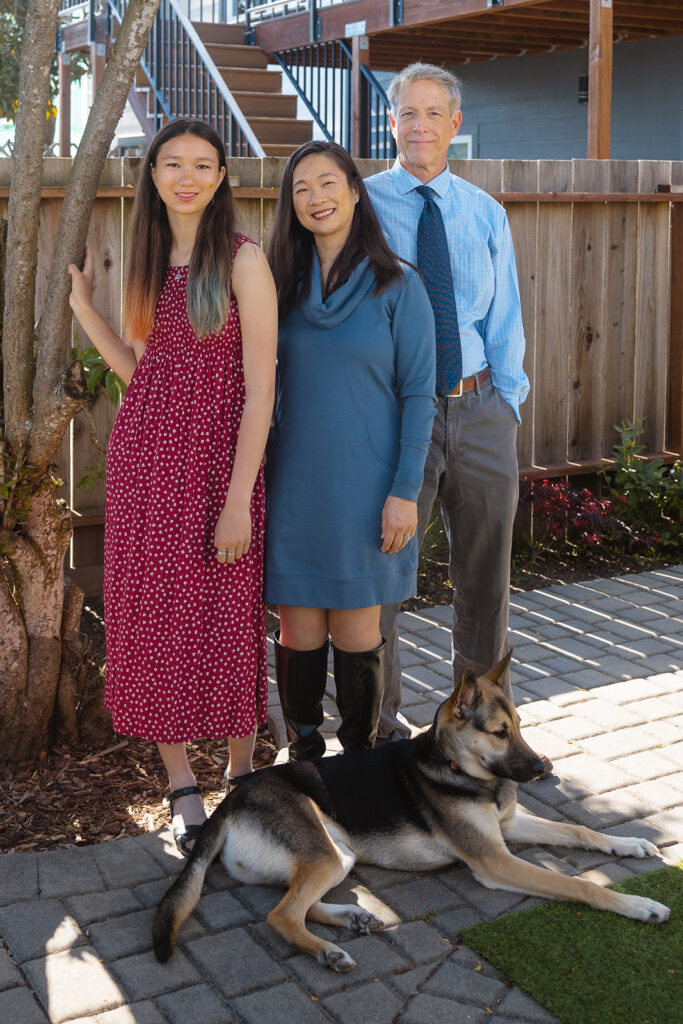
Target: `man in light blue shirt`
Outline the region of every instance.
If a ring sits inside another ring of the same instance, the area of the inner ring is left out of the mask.
[[[393,251],[418,266],[418,225],[426,205],[434,202],[441,212],[446,241],[438,252],[437,274],[443,271],[446,242],[453,284],[450,313],[443,322],[457,325],[450,343],[454,346],[451,364],[461,364],[461,380],[447,383],[438,396],[437,413],[418,506],[418,542],[420,546],[436,500],[439,504],[450,545],[450,578],[455,588],[453,603],[453,673],[456,682],[464,665],[481,675],[506,652],[512,531],[518,496],[516,438],[520,407],[530,388],[522,365],[525,345],[514,254],[508,222],[503,208],[483,191],[449,172],[447,148],[461,126],[459,82],[449,71],[421,63],[408,66],[393,79],[390,87],[391,125],[400,155],[391,169],[368,178],[365,183]],[[401,679],[396,621],[399,605],[383,607],[381,629],[387,641],[387,674],[379,735],[396,739],[410,733],[405,719],[400,715]],[[437,320],[440,297],[430,294]],[[507,693],[513,699],[508,678]]]

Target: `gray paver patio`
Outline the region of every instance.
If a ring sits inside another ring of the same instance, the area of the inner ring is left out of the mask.
[[[364,937],[315,925],[312,929],[339,942],[357,960],[357,970],[338,976],[292,947],[269,928],[264,916],[278,898],[278,889],[236,883],[217,864],[210,870],[201,903],[180,934],[179,947],[168,965],[158,965],[151,951],[151,912],[182,863],[167,832],[85,849],[0,855],[0,1020],[20,1024],[230,1024],[303,1022],[433,1024],[552,1024],[553,1018],[459,942],[460,931],[472,924],[534,905],[537,899],[480,886],[464,866],[417,874],[360,865],[332,895],[332,900],[357,901],[386,920],[386,931]],[[577,821],[620,835],[643,835],[660,845],[660,857],[649,861],[618,859],[593,851],[533,848],[515,851],[525,859],[604,883],[681,860],[683,851],[683,566],[513,595],[511,612],[512,677],[516,700],[528,740],[556,759],[557,777],[520,787],[520,802],[535,814]],[[449,687],[450,608],[401,614],[406,713],[415,731],[427,725]],[[330,676],[324,728],[329,750],[338,750],[333,680]],[[284,736],[273,682],[270,710]]]

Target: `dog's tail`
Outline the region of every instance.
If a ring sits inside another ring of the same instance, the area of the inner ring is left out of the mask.
[[[164,896],[155,913],[153,924],[153,942],[155,955],[159,962],[166,963],[172,954],[180,928],[191,914],[199,900],[206,872],[224,843],[227,829],[226,812],[227,797],[202,827],[184,869]]]

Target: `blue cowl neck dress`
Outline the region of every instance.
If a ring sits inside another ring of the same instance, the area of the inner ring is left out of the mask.
[[[407,265],[402,276],[377,296],[375,277],[367,258],[353,270],[348,280],[323,302],[320,266],[314,250],[310,290],[279,327],[276,421],[266,464],[267,506],[265,600],[278,604],[333,609],[359,608],[404,600],[416,593],[417,549],[415,538],[397,554],[381,553],[381,515],[389,494],[416,501],[420,490],[435,408],[435,329],[431,305],[419,275]]]

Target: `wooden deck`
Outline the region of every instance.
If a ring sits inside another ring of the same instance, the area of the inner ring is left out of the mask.
[[[358,0],[320,9],[320,41],[344,38],[349,25],[363,24],[370,43],[369,62],[373,70],[395,71],[415,60],[451,65],[586,47],[589,39],[590,0],[505,0],[502,7],[487,7],[487,0],[403,0],[400,5],[384,0]],[[677,0],[614,0],[612,15],[614,39],[619,42],[683,33],[683,5]],[[310,43],[310,19],[307,13],[262,22],[256,26],[256,43],[269,53]]]

